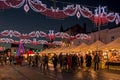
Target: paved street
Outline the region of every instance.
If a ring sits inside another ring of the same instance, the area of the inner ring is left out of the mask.
[[[51,67],[50,70],[43,70],[37,69],[39,68],[25,66],[13,65],[9,66],[11,65],[3,65],[5,66],[0,66],[0,80],[120,80],[120,71],[110,70],[102,70],[96,71],[96,72],[92,70],[88,72],[82,71],[81,70],[76,72],[62,72],[58,70],[59,71],[54,71]]]

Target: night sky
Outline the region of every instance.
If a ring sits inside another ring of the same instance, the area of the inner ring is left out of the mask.
[[[84,22],[87,23],[87,31],[91,31],[92,30],[94,25],[93,25],[92,21],[89,20],[82,17],[79,20],[76,16],[65,18],[67,19],[52,19],[45,16],[39,13],[35,12],[31,9],[30,9],[28,13],[24,13],[26,12],[23,9],[23,5],[21,8],[17,9],[1,10],[0,11],[0,31],[7,30],[5,29],[10,30],[16,30],[23,33],[29,33],[29,32],[38,30],[41,31],[48,32],[48,30],[53,29],[51,30],[55,30],[55,32],[58,32],[60,28],[61,24],[62,24],[64,29],[65,29],[72,26],[76,24],[80,24],[82,27]],[[78,4],[90,6],[94,7],[98,7],[99,5],[106,6],[107,6],[108,10],[108,11],[119,12],[120,12],[119,8],[119,4],[118,0],[56,0],[58,1],[56,6],[61,8],[66,5],[69,4],[73,3],[74,4]],[[47,4],[48,7],[53,6],[53,2],[50,0],[42,0],[43,3]]]
[[[23,5],[21,8],[17,9],[0,10],[0,31],[7,30],[16,30],[22,33],[28,33],[32,31],[43,31],[47,33],[49,29],[50,30],[55,30],[55,32],[59,32],[60,30],[61,25],[63,26],[64,30],[74,25],[79,24],[80,24],[82,27],[84,22],[85,23],[87,24],[87,31],[89,32],[93,30],[95,28],[93,22],[89,20],[82,17],[81,16],[79,20],[76,16],[69,17],[64,19],[53,19],[45,16],[39,13],[35,12],[31,9],[30,9],[28,13],[25,12],[23,8]],[[68,4],[78,4],[88,6],[94,7],[98,7],[99,5],[103,6],[107,6],[109,12],[110,11],[116,12],[120,13],[119,6],[119,0],[57,0],[58,2],[56,3],[58,8],[59,6],[62,10],[62,7],[66,6]],[[50,0],[42,0],[43,3],[47,4],[48,7],[53,6],[53,2]],[[116,25],[111,23],[109,24],[108,24],[102,27],[108,26],[112,26]]]

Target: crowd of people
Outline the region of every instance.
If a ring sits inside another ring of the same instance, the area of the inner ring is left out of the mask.
[[[79,69],[83,70],[84,69],[85,71],[89,71],[91,67],[92,64],[94,64],[94,70],[98,70],[99,69],[99,65],[100,59],[98,54],[97,53],[94,55],[92,55],[89,53],[84,56],[81,54],[64,54],[64,56],[61,52],[59,55],[55,54],[54,54],[51,56],[50,56],[47,54],[37,54],[33,56],[28,55],[27,58],[23,58],[25,57],[23,55],[17,56],[13,56],[9,55],[9,56],[6,54],[0,55],[0,64],[3,65],[11,64],[18,65],[23,65],[23,63],[26,63],[28,66],[33,67],[37,67],[41,69],[48,70],[50,67],[50,65],[53,65],[54,70],[57,70],[59,68],[63,71],[74,71]]]
[[[11,64],[9,65],[14,64],[16,64],[14,65],[18,64],[22,65],[23,57],[24,56],[17,56],[9,55],[9,57],[6,53],[4,54],[0,54],[0,65],[6,65]]]

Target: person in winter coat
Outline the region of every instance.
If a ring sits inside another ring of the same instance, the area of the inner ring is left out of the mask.
[[[55,71],[58,63],[58,58],[56,54],[54,54],[53,58],[52,56],[53,67],[54,65],[54,69]]]
[[[68,55],[68,70],[71,70],[72,66],[72,55],[70,55],[72,54]]]
[[[98,54],[96,52],[96,55],[94,57],[94,70],[98,70],[99,69],[99,65],[100,59]]]
[[[62,70],[63,66],[63,57],[62,53],[60,53],[59,58],[60,67]]]
[[[86,55],[86,67],[87,67],[86,71],[88,71],[90,69],[92,62],[92,58],[90,54],[91,53],[87,54]]]

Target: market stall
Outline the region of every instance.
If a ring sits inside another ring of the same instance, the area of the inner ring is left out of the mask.
[[[87,44],[83,43],[80,44],[80,45],[70,50],[72,52],[79,52],[84,48],[88,46]]]
[[[71,53],[71,49],[75,48],[77,46],[71,46],[64,48],[61,52],[67,53]]]
[[[82,49],[83,52],[87,52],[98,51],[102,49],[100,48],[106,45],[104,43],[100,41],[96,41],[96,42]]]
[[[104,52],[104,54],[105,52],[108,57],[108,60],[111,62],[120,62],[120,38],[117,38],[117,39],[113,41],[101,48]]]
[[[120,38],[118,38],[108,44],[101,48],[103,50],[103,54],[104,58],[103,57],[104,61],[105,63],[106,61],[105,66],[106,64],[109,69],[109,66],[116,66],[120,65]]]

